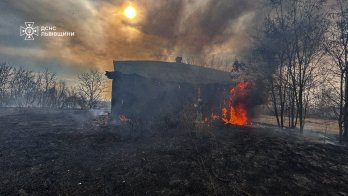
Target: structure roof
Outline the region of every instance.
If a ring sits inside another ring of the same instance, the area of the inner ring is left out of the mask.
[[[136,74],[146,78],[159,80],[171,82],[175,82],[197,84],[222,83],[229,83],[231,80],[231,76],[229,72],[222,71],[208,68],[200,66],[182,63],[171,62],[151,61],[114,61],[114,69],[116,72],[120,72],[124,74]]]

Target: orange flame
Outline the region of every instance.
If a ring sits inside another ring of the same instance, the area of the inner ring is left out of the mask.
[[[246,125],[248,122],[248,116],[247,111],[244,105],[243,104],[239,104],[235,106],[230,106],[230,108],[223,108],[223,115],[222,119],[225,123],[226,124],[242,125]],[[230,111],[228,115],[228,110]]]
[[[130,121],[129,117],[128,119],[127,116],[123,115],[119,115],[119,119],[121,122],[125,122]]]
[[[218,120],[220,117],[217,115],[213,113],[211,115],[211,119],[214,120]]]
[[[248,118],[248,113],[245,105],[242,101],[247,95],[246,89],[249,85],[249,83],[245,82],[240,82],[238,85],[230,90],[230,98],[226,101],[227,103],[222,109],[222,119],[225,124],[244,125],[248,124],[249,119]],[[236,102],[235,104],[235,99],[238,99],[236,98],[240,99],[237,104]]]

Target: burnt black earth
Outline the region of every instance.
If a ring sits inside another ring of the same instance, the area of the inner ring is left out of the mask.
[[[48,111],[29,109],[17,110],[2,110],[0,116],[0,195],[348,195],[348,148],[344,145],[300,134],[293,130],[280,130],[274,127],[258,125],[247,127],[205,125],[194,129],[181,126],[151,126],[144,123],[133,123],[127,126],[102,124],[94,115],[84,111]]]

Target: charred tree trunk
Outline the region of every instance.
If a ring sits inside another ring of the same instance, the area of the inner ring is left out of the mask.
[[[298,108],[299,119],[300,127],[300,132],[303,133],[304,125],[304,112],[303,95],[303,87],[300,83],[299,91]]]
[[[271,82],[271,94],[273,105],[274,110],[274,114],[276,117],[278,127],[280,127],[280,123],[278,111],[277,104],[277,102],[275,93],[274,82],[272,77]]]
[[[343,117],[344,123],[344,130],[343,137],[348,138],[348,76],[348,62],[346,61],[345,65],[345,76],[344,93],[344,113]],[[348,50],[346,53],[346,58],[347,60],[347,54]]]
[[[339,136],[341,139],[344,130],[343,129],[343,120],[344,114],[343,116],[344,111],[344,107],[343,103],[344,97],[343,91],[344,93],[343,87],[344,89],[344,72],[341,71],[340,82],[340,91],[339,112],[338,120],[339,130]]]
[[[280,127],[283,128],[284,126],[284,106],[283,89],[283,75],[282,64],[283,64],[281,60],[281,66],[279,68],[279,90],[280,106]]]

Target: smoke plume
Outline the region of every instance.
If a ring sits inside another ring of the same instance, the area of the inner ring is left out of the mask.
[[[72,31],[76,33],[76,37],[48,38],[40,38],[40,46],[43,55],[58,59],[63,62],[82,66],[97,67],[102,70],[112,69],[112,60],[117,59],[172,60],[177,55],[203,57],[216,57],[228,59],[232,59],[241,54],[250,44],[249,31],[254,25],[256,19],[260,19],[258,10],[259,5],[251,0],[237,0],[233,1],[227,0],[204,0],[200,1],[186,0],[175,0],[119,1],[68,0],[62,1],[54,1],[34,0],[28,1],[21,0],[2,3],[24,21],[34,21],[40,25],[56,25],[59,31]],[[130,4],[136,8],[138,16],[133,20],[126,19],[123,14],[124,8]]]

